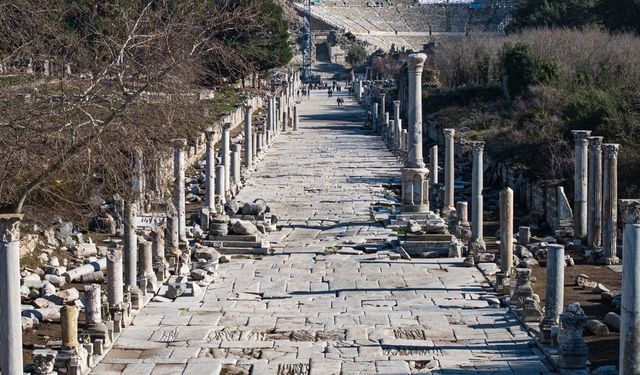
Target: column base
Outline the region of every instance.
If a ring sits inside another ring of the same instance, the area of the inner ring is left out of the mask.
[[[548,321],[547,319],[543,319],[539,326],[540,332],[538,338],[541,343],[547,346],[555,346],[554,343],[553,336],[552,331],[553,333],[552,327],[556,326],[555,322]]]
[[[429,170],[426,168],[402,168],[402,178],[401,211],[404,213],[425,213],[429,211],[429,194],[428,190],[429,180]]]

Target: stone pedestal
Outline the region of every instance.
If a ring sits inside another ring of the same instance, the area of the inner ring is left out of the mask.
[[[455,129],[443,129],[443,133],[445,138],[445,178],[444,185],[445,183],[444,204],[443,211],[445,215],[449,212],[455,209],[454,204],[455,206],[454,198],[455,200],[454,189],[455,182],[454,179],[455,168],[454,159],[455,145],[454,141],[455,133]]]
[[[185,192],[186,188],[185,183],[185,176],[186,168],[185,151],[187,144],[186,139],[173,139],[174,151],[174,198],[173,203],[177,210],[179,225],[179,233],[180,241],[185,242],[187,241],[186,234],[186,201]]]
[[[253,155],[252,151],[254,146],[253,142],[252,115],[252,108],[250,104],[245,104],[244,108],[245,112],[244,131],[244,165],[246,169],[250,169],[253,164]]]
[[[560,245],[550,244],[548,248],[548,252],[546,269],[547,281],[546,279],[545,312],[544,317],[540,325],[540,330],[541,334],[540,341],[545,344],[552,344],[552,338],[551,332],[553,327],[558,325],[564,302],[564,266],[565,268],[564,246]]]
[[[153,269],[153,259],[152,242],[146,240],[140,237],[139,242],[139,261],[138,270],[140,277],[145,279],[147,288],[143,292],[148,292],[155,293],[158,287],[157,283],[157,279],[155,273]]]
[[[621,218],[624,222],[623,241],[622,303],[620,319],[620,351],[619,360],[620,374],[625,374],[635,375],[640,374],[640,200],[620,200]]]
[[[2,236],[0,242],[0,358],[0,364],[3,374],[23,374],[21,308],[20,279],[20,223],[22,219],[22,214],[0,214],[0,232]]]
[[[588,349],[583,337],[583,332],[587,322],[588,318],[578,303],[566,306],[560,318],[563,329],[563,335],[560,341],[558,365],[561,374],[567,374],[576,375],[580,374],[588,375],[589,373],[587,366],[588,353]]]
[[[205,207],[209,207],[212,211],[215,207],[215,191],[214,193],[215,185],[215,132],[209,129],[206,133],[206,144],[205,167],[205,199],[204,203]]]
[[[587,242],[590,247],[600,247],[602,234],[602,141],[603,137],[588,137],[589,145],[589,158],[588,213],[588,223]]]
[[[399,120],[395,121],[394,119],[394,149],[397,151],[402,151],[402,120]]]
[[[425,213],[429,211],[428,177],[429,173],[429,170],[425,168],[402,168],[402,204],[401,209],[403,213]]]
[[[578,239],[585,239],[587,235],[587,214],[588,210],[587,206],[588,190],[588,144],[587,137],[591,135],[591,131],[579,130],[572,132],[574,136],[575,146],[575,157],[576,159],[574,181],[574,236]]]
[[[476,256],[478,251],[484,251],[486,247],[483,237],[483,170],[483,158],[484,142],[472,142],[473,152],[473,161],[472,184],[472,237],[469,246],[470,251]]]
[[[618,144],[603,144],[604,160],[603,199],[603,256],[602,263],[607,264],[619,264],[620,260],[617,253],[617,218],[618,214],[617,203],[617,191],[618,187],[617,168],[617,161],[619,146]]]

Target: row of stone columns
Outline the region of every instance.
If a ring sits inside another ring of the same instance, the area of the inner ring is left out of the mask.
[[[603,253],[601,261],[608,264],[615,264],[619,262],[616,249],[617,203],[617,161],[619,145],[603,143],[603,137],[597,136],[591,136],[591,131],[577,130],[573,132],[575,145],[574,206],[574,238],[584,240],[588,246],[594,248],[602,247]]]

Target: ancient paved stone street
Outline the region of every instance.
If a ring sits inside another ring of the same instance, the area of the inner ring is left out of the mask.
[[[377,136],[368,134],[363,128],[363,110],[349,98],[341,108],[323,92],[316,91],[311,99],[303,99],[300,131],[279,136],[239,196],[239,200],[265,199],[280,218],[283,230],[270,236],[277,250],[274,256],[235,258],[219,267],[219,277],[206,290],[203,296],[178,298],[175,302],[151,302],[135,319],[133,326],[126,328],[112,350],[96,368],[94,374],[307,374],[532,374],[549,373],[538,350],[529,346],[530,338],[512,315],[499,308],[491,307],[484,297],[490,294],[489,286],[478,269],[461,267],[461,259],[435,259],[391,260],[386,252],[363,254],[352,249],[358,245],[374,246],[395,234],[370,218],[371,203],[387,201],[384,185],[400,175],[400,163]]]

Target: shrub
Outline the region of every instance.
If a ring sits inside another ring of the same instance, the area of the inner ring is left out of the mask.
[[[559,75],[559,66],[556,62],[537,57],[531,50],[529,45],[522,43],[505,43],[502,55],[502,64],[504,71],[508,78],[508,85],[510,93],[516,95],[521,94],[532,85],[543,83],[550,83],[556,81]]]

